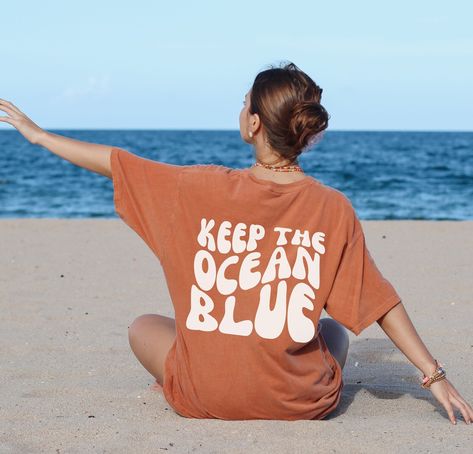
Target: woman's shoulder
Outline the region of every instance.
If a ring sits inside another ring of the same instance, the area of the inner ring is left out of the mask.
[[[229,173],[238,169],[216,164],[211,164],[199,163],[198,164],[194,164],[182,165],[184,171],[188,173]]]
[[[197,164],[181,165],[181,170],[182,178],[188,181],[194,181],[198,182],[207,181],[220,181],[223,185],[226,180],[236,176],[240,174],[239,169],[217,164],[210,164],[201,163]]]
[[[210,174],[218,175],[225,177],[243,176],[245,172],[243,168],[236,168],[212,163],[208,164],[202,163],[197,164],[183,165],[182,168],[182,173],[195,176],[197,175],[210,176]],[[313,177],[309,177],[312,179],[312,187],[318,194],[319,198],[322,192],[326,199],[330,199],[331,204],[336,206],[341,210],[348,212],[352,212],[354,209],[351,201],[347,195],[341,190],[327,184]]]
[[[313,178],[313,179],[316,184],[313,185],[314,189],[320,193],[322,192],[331,202],[346,210],[351,211],[353,207],[352,203],[348,196],[341,190],[327,184],[317,179]]]

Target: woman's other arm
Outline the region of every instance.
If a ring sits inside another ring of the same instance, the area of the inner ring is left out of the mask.
[[[111,146],[92,143],[77,140],[45,131],[38,138],[37,144],[46,148],[55,154],[67,160],[76,165],[91,171],[111,178],[110,161]]]
[[[376,321],[386,334],[406,357],[426,376],[432,375],[436,368],[435,360],[426,347],[418,334],[409,317],[402,302],[395,306],[382,317]],[[455,417],[452,405],[461,411],[465,422],[470,423],[473,419],[473,409],[460,395],[450,382],[446,379],[431,384],[430,389],[439,402],[444,406],[452,423],[456,423]]]
[[[0,99],[0,110],[8,114],[8,116],[0,117],[0,121],[6,122],[14,126],[30,143],[42,146],[58,156],[76,165],[91,171],[105,176],[111,178],[110,158],[111,146],[85,142],[59,135],[43,130],[14,105],[8,101]]]

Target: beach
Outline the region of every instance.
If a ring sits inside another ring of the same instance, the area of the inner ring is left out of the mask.
[[[137,360],[129,347],[127,329],[135,317],[145,313],[174,314],[160,263],[140,238],[120,220],[112,219],[0,219],[0,298],[1,302],[0,361],[1,366],[0,453],[99,453],[197,452],[208,453],[343,452],[347,453],[396,452],[470,452],[473,440],[473,424],[467,426],[458,410],[456,427],[450,423],[446,412],[429,391],[419,387],[421,374],[396,347],[375,322],[357,337],[349,331],[350,347],[343,375],[345,385],[339,407],[326,420],[276,421],[265,420],[235,421],[188,419],[175,413],[160,393],[148,389],[155,380]],[[433,356],[445,365],[448,378],[467,402],[473,405],[473,304],[472,283],[473,221],[362,221],[368,247],[381,272],[396,288],[416,329]]]

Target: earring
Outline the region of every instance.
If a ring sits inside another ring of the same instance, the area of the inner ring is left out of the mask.
[[[253,132],[252,131],[248,131],[250,132],[248,133],[250,138],[254,137],[253,136]]]

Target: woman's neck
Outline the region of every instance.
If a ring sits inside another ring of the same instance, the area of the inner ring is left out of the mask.
[[[248,169],[252,174],[258,178],[276,182],[281,184],[288,183],[301,180],[307,177],[307,174],[298,171],[290,172],[275,171],[257,166],[252,166]]]

